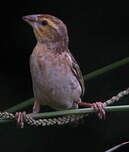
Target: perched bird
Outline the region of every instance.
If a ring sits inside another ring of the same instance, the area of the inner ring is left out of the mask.
[[[35,102],[33,108],[33,113],[38,113],[40,110],[40,105],[47,105],[54,109],[59,110],[71,109],[78,108],[78,106],[95,107],[99,109],[99,116],[105,115],[105,111],[101,102],[91,103],[82,102],[80,97],[84,95],[85,90],[84,81],[79,66],[69,50],[68,45],[69,40],[66,26],[61,20],[56,17],[50,15],[44,14],[39,14],[37,15],[32,15],[24,16],[23,19],[31,25],[33,29],[35,36],[37,40],[37,43],[31,55],[30,60],[30,69],[32,78],[34,97],[35,95]],[[23,120],[22,113],[17,113],[18,122],[21,122]]]

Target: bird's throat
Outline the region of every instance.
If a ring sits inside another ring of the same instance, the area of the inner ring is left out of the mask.
[[[37,44],[38,48],[43,48],[41,49],[46,50],[60,53],[68,50],[68,45],[63,41],[58,41],[56,42],[38,42]]]

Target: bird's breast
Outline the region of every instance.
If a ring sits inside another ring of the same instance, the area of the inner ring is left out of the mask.
[[[37,56],[33,54],[32,55],[30,59],[30,66],[33,84],[33,88],[35,96],[42,102],[44,99],[49,105],[49,101],[54,101],[50,103],[50,105],[54,104],[53,108],[54,107],[58,106],[60,107],[65,104],[65,106],[73,106],[71,105],[73,101],[80,97],[81,91],[80,85],[76,78],[73,74],[71,70],[68,62],[65,56],[53,56],[50,54],[46,54]],[[57,108],[55,109],[59,109],[61,108]]]
[[[31,58],[30,59],[30,64],[31,74],[37,77],[38,73],[39,75],[39,76],[48,78],[48,79],[52,77],[53,78],[63,76],[70,73],[71,71],[68,60],[67,59],[65,55],[58,55],[58,56],[51,53],[45,53],[43,54],[38,55],[36,54],[32,54]]]

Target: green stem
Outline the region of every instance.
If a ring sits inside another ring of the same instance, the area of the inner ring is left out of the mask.
[[[33,105],[34,99],[35,98],[31,98],[27,100],[26,100],[23,102],[12,107],[5,110],[3,111],[10,112],[15,112],[19,110],[23,110],[22,109],[27,107],[28,106]]]
[[[42,119],[45,118],[55,117],[60,116],[73,115],[82,114],[86,114],[95,113],[96,111],[95,109],[91,108],[85,108],[81,109],[77,109],[67,110],[59,111],[47,112],[43,113],[31,114],[33,113],[27,115],[30,116],[33,118],[37,119],[42,118]],[[121,111],[129,111],[129,105],[123,105],[121,106],[109,106],[105,107],[105,111],[108,112],[113,112],[118,111],[116,112]],[[3,123],[13,121],[11,120],[0,120],[0,123]]]
[[[72,115],[75,114],[73,115],[78,114],[88,114],[96,112],[97,111],[93,108],[80,108],[82,109],[77,109],[67,110],[59,111],[47,112],[43,113],[31,114],[27,114],[30,116],[36,119],[41,118],[57,117],[58,116]],[[103,109],[106,109],[104,110],[108,112],[121,111],[129,111],[129,105],[124,105],[122,106],[108,106]]]
[[[106,66],[93,72],[89,73],[86,75],[84,75],[84,80],[89,80],[94,78],[105,73],[118,68],[126,64],[129,64],[129,57],[125,58],[116,62],[115,62],[112,64]]]
[[[89,80],[94,78],[105,73],[115,69],[121,66],[129,63],[129,57],[128,57],[126,58],[125,58],[112,64],[106,66],[100,69],[93,72],[89,73],[86,75],[84,75],[84,80]],[[28,106],[32,105],[33,103],[34,98],[30,98],[32,99],[29,99],[25,101],[24,102],[14,106],[10,108],[5,110],[5,111],[10,112],[15,112],[19,110],[21,110],[27,107]]]

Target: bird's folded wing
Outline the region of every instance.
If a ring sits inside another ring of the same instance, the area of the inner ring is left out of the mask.
[[[73,73],[76,77],[79,82],[82,89],[81,97],[82,95],[83,97],[85,90],[84,80],[79,66],[75,59],[70,52],[69,54],[71,58],[72,64],[71,65],[71,69]]]

